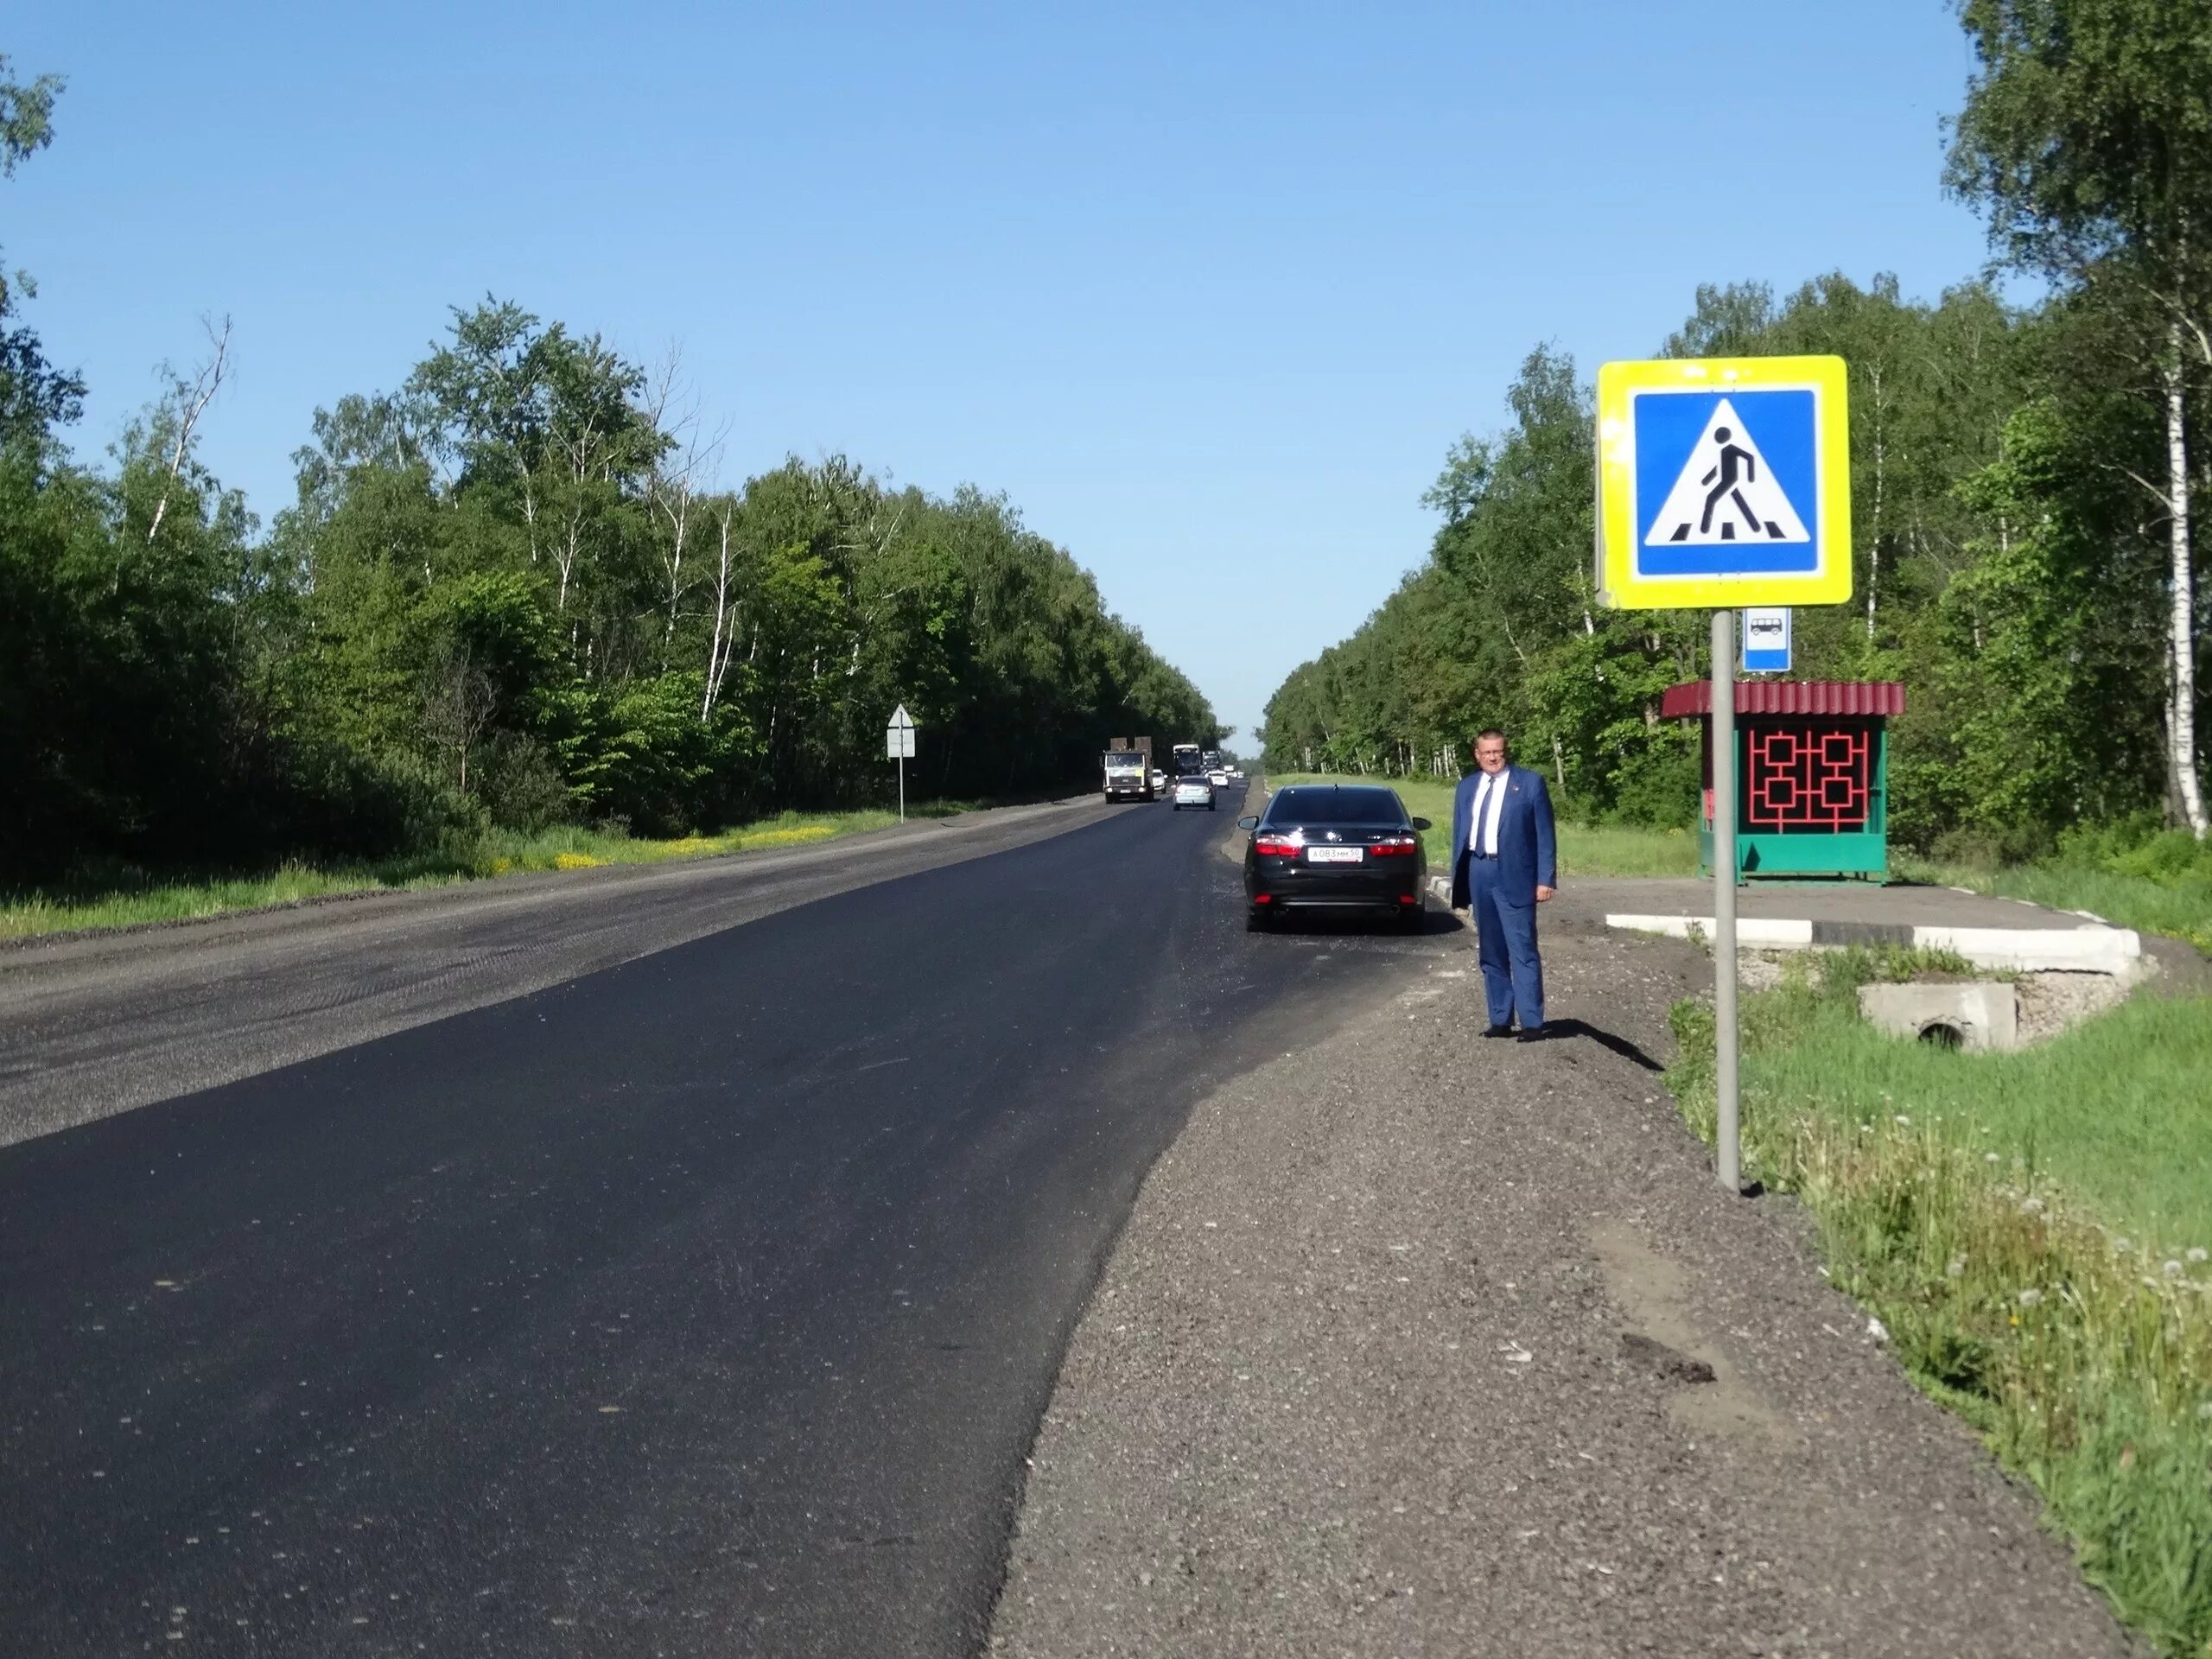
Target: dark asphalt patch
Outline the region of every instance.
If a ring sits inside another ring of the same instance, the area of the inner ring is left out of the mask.
[[[0,950],[0,1145],[218,1085],[540,989],[842,892],[1033,842],[1098,821],[1112,810],[1088,801],[993,810],[895,827],[805,848],[519,877],[73,938],[26,942]]]

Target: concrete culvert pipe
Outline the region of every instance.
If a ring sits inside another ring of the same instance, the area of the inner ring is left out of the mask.
[[[1869,984],[1859,988],[1860,1011],[1876,1027],[1900,1038],[1971,1052],[2018,1047],[2017,996],[2011,982],[1990,981]]]

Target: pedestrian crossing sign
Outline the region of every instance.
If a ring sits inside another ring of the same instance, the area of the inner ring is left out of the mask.
[[[1601,365],[1598,385],[1598,588],[1604,603],[1623,608],[1722,608],[1843,603],[1852,594],[1847,378],[1842,359],[1822,356],[1613,362]]]

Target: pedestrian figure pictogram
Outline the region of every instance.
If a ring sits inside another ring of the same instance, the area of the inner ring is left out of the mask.
[[[1721,444],[1719,464],[1704,474],[1700,482],[1713,486],[1707,493],[1699,527],[1701,535],[1711,530],[1714,512],[1724,496],[1730,498],[1757,534],[1763,530],[1773,539],[1781,539],[1782,532],[1771,521],[1763,523],[1751,511],[1737,483],[1739,478],[1756,483],[1758,461],[1755,453],[1731,442],[1732,429],[1723,425],[1715,429],[1714,436]],[[1732,524],[1724,519],[1721,530],[1722,540],[1734,539]],[[1688,537],[1688,527],[1686,523],[1677,527],[1672,540],[1681,541]]]
[[[1646,545],[1673,544],[1694,545],[1744,542],[1804,543],[1811,538],[1800,515],[1772,474],[1751,435],[1727,397],[1719,399],[1645,537]]]

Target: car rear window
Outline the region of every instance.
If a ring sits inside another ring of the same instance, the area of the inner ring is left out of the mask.
[[[1394,790],[1370,786],[1297,786],[1279,791],[1270,804],[1266,818],[1270,824],[1351,823],[1400,823],[1406,817]]]

